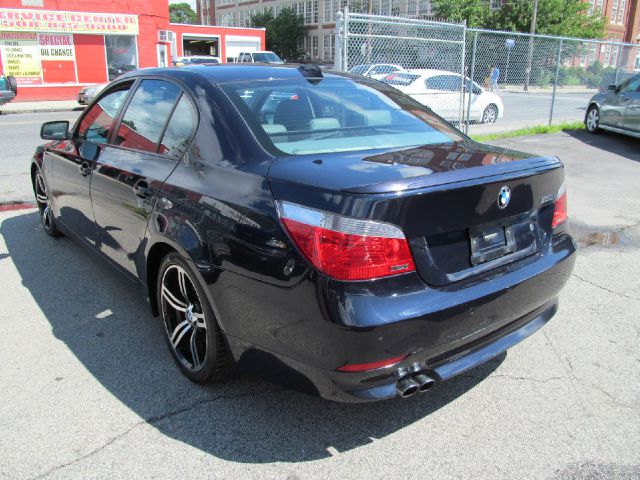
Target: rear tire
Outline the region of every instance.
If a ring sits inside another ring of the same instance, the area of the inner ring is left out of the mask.
[[[481,123],[486,124],[491,124],[496,122],[498,117],[498,111],[497,107],[493,105],[488,105],[485,109],[482,116]]]
[[[6,77],[7,83],[11,91],[16,95],[17,95],[18,90],[18,86],[17,81],[15,77],[11,75],[10,75]]]
[[[203,383],[221,381],[229,377],[232,371],[231,359],[225,338],[219,327],[213,311],[201,286],[191,266],[176,251],[166,255],[161,262],[156,287],[156,295],[160,317],[168,346],[177,364],[185,376],[194,382]]]
[[[596,134],[603,131],[599,128],[600,114],[599,108],[594,105],[588,109],[585,121],[585,125],[586,129],[589,133]]]

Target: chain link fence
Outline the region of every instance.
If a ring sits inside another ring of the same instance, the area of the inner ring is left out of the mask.
[[[590,98],[613,84],[619,85],[640,71],[640,45],[632,44],[474,29],[469,29],[464,25],[414,19],[354,13],[346,10],[337,16],[336,31],[335,68],[376,78],[397,88],[433,110],[444,118],[470,133],[487,133],[562,122],[582,122]]]

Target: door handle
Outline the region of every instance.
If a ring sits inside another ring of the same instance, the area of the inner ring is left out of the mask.
[[[148,186],[147,182],[142,181],[133,186],[134,194],[140,198],[148,198],[154,195],[153,189]]]
[[[91,174],[91,169],[87,161],[83,162],[79,168],[80,174],[85,177]]]

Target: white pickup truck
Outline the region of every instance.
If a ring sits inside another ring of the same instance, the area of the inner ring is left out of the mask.
[[[265,63],[278,64],[282,64],[285,62],[277,55],[271,51],[254,51],[252,52],[240,52],[237,57],[236,62],[241,63]]]

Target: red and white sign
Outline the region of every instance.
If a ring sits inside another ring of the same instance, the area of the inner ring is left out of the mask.
[[[38,41],[40,56],[42,60],[61,60],[74,61],[75,55],[73,40],[73,35],[69,34],[46,34],[38,33]]]
[[[4,9],[0,10],[0,31],[34,31],[103,34],[137,35],[139,30],[138,25],[138,16],[134,15],[57,11],[18,9]]]

